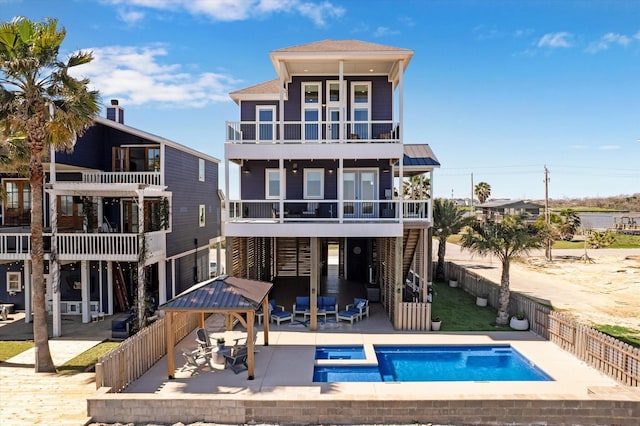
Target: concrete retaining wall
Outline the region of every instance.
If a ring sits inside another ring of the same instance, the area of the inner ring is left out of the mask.
[[[173,395],[169,398],[155,394],[110,394],[103,391],[88,399],[88,411],[94,422],[115,423],[175,423],[210,422],[229,424],[384,424],[440,423],[445,424],[508,424],[527,425],[533,424],[574,425],[640,425],[640,398],[636,395],[627,395],[626,389],[614,397],[602,395],[589,395],[582,399],[567,398],[554,400],[531,397],[519,398],[509,395],[491,397],[467,395],[462,399],[443,398],[426,400],[388,399],[360,399],[338,400],[334,397],[314,395],[306,400],[302,389],[298,400],[285,400],[270,398],[268,392],[244,397],[237,395]]]

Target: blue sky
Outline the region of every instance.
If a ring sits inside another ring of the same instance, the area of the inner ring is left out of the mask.
[[[475,184],[483,180],[491,185],[493,198],[544,198],[544,166],[550,171],[549,194],[551,198],[590,197],[640,193],[640,2],[632,0],[614,1],[503,1],[350,0],[0,0],[0,21],[8,21],[19,14],[35,21],[54,16],[67,31],[62,56],[77,50],[92,50],[96,59],[80,71],[100,92],[104,106],[116,97],[125,109],[126,124],[170,139],[224,160],[224,122],[239,120],[239,110],[228,96],[228,92],[276,78],[267,53],[276,49],[328,39],[354,39],[414,50],[414,56],[405,75],[404,143],[429,143],[443,166],[434,175],[434,192],[436,197],[469,197],[471,190],[471,173]]]

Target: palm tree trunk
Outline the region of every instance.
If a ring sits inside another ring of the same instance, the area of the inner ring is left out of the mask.
[[[42,193],[44,176],[41,158],[43,144],[31,142],[30,151],[30,171],[31,201],[31,245],[32,279],[33,319],[33,328],[35,351],[35,372],[56,372],[55,366],[52,360],[48,343],[48,331],[46,305],[45,297],[44,268],[43,227],[42,221],[43,215],[43,200]]]
[[[445,277],[444,276],[444,261],[446,253],[446,239],[439,239],[438,252],[438,262],[436,270],[436,280],[440,281],[444,281]]]
[[[509,317],[508,308],[510,296],[509,281],[509,273],[510,263],[509,259],[505,259],[502,263],[501,284],[499,293],[498,308],[498,312],[496,320],[496,325],[507,325],[509,321]]]

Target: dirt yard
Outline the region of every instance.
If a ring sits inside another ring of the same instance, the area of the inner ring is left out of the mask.
[[[588,323],[607,324],[618,325],[640,330],[640,256],[612,256],[603,251],[593,255],[585,261],[584,257],[576,256],[554,256],[554,261],[550,263],[545,261],[544,257],[531,257],[521,265],[524,269],[556,277],[561,281],[573,284],[577,295],[586,297],[576,297],[576,309],[570,309],[571,315]],[[583,306],[580,299],[587,301],[588,306]]]

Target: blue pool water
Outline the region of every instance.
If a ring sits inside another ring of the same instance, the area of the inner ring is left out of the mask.
[[[553,379],[529,361],[509,345],[486,345],[448,346],[376,346],[375,350],[379,366],[315,366],[313,378],[313,382],[392,382],[449,381],[549,381]]]
[[[365,359],[364,350],[363,346],[316,346],[315,358],[316,360],[321,359],[346,359],[363,360]]]

